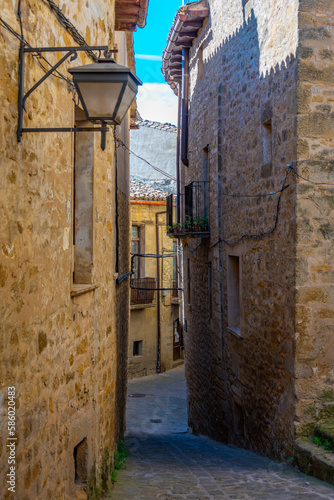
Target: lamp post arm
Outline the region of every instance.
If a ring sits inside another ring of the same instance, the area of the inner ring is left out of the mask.
[[[77,54],[75,50],[71,50],[53,66],[51,68],[40,80],[36,82],[36,83],[24,96],[22,102],[22,107],[26,112],[25,103],[27,99],[36,88],[40,85],[67,59],[72,55],[71,61],[77,58]]]
[[[54,47],[36,48],[28,47],[26,48],[24,43],[22,40],[20,47],[19,70],[19,84],[18,107],[18,118],[17,139],[20,143],[23,129],[23,110],[25,110],[26,112],[25,103],[27,99],[35,89],[39,87],[63,62],[71,56],[71,60],[76,59],[78,51],[86,51],[93,50],[104,51],[105,55],[110,52],[117,52],[117,50],[108,50],[108,46],[90,46],[68,47]],[[26,94],[24,94],[24,83],[25,61],[25,53],[59,52],[64,52],[68,52],[35,84],[34,84],[32,88],[28,90]]]

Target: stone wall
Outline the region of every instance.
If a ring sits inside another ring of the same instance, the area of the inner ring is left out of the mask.
[[[95,134],[92,142],[94,178],[93,189],[93,263],[91,284],[84,290],[72,282],[73,268],[73,189],[74,135],[66,133],[25,133],[19,145],[16,140],[19,41],[1,26],[0,31],[0,106],[2,110],[0,124],[1,173],[0,188],[1,239],[0,248],[0,301],[1,334],[0,338],[1,420],[0,454],[1,460],[0,488],[6,499],[11,495],[6,489],[7,457],[6,439],[8,435],[6,421],[7,386],[15,386],[17,407],[16,494],[20,500],[35,498],[76,498],[76,490],[81,488],[75,477],[74,451],[83,443],[80,453],[85,453],[86,471],[91,495],[105,485],[107,469],[111,465],[113,451],[124,429],[124,413],[129,295],[127,281],[116,292],[115,173],[114,147],[111,132],[107,137],[107,149],[103,152],[100,148],[100,134]],[[67,83],[51,75],[27,100],[27,113],[24,117],[24,127],[68,127],[74,125],[74,104]],[[60,2],[63,12],[90,44],[104,44],[123,43],[124,33],[113,39],[114,3],[96,0],[92,3]],[[24,35],[32,46],[69,46],[78,44],[61,24],[46,2],[30,0],[22,2]],[[129,209],[128,192],[119,189],[120,230],[127,235],[120,239],[120,273],[129,269]],[[25,88],[30,88],[44,73],[46,63],[27,54]],[[2,18],[19,33],[20,29],[15,10],[18,2],[0,1]],[[67,65],[91,63],[90,57],[81,51],[76,62],[64,64],[59,70],[67,76]],[[126,54],[120,50],[117,61],[126,65]],[[53,65],[60,56],[50,53],[46,57]]]
[[[233,0],[223,3],[214,0],[210,2],[211,14],[190,51],[190,80],[189,167],[184,173],[186,183],[203,180],[203,149],[208,147],[210,186],[210,239],[199,241],[188,240],[184,250],[185,275],[186,369],[189,392],[189,423],[196,431],[279,458],[287,456],[293,451],[295,400],[294,394],[295,234],[295,193],[292,174],[287,174],[287,164],[296,159],[297,43],[298,24],[297,1],[268,2],[265,9],[260,1],[237,2]],[[237,328],[232,324],[231,313],[233,303],[230,274],[234,263],[238,262],[240,324]],[[203,77],[198,70],[201,51],[203,55]],[[281,195],[268,193],[280,191],[284,184],[291,184]]]
[[[297,283],[296,338],[296,372],[297,376],[296,391],[298,401],[296,423],[298,436],[312,433],[317,422],[333,418],[334,414],[334,372],[333,344],[334,340],[334,309],[333,305],[334,293],[333,270],[334,266],[333,189],[333,172],[334,82],[333,44],[334,30],[333,19],[334,1],[302,1],[300,2],[299,23],[299,45],[298,124],[298,171],[305,179],[323,184],[316,185],[298,178],[297,203],[297,258],[296,277]]]

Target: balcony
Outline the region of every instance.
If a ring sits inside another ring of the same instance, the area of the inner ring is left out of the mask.
[[[184,238],[188,237],[207,238],[210,236],[209,220],[209,181],[195,181],[184,187],[184,193],[181,197],[181,223],[175,222],[175,214],[176,198],[173,194],[168,196],[166,205],[167,213],[167,235],[172,238]]]
[[[155,297],[156,279],[147,277],[145,278],[139,278],[131,280],[131,305],[144,305],[153,304]]]

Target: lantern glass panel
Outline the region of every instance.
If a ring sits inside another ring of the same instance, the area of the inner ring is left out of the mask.
[[[135,97],[136,93],[128,84],[123,95],[122,101],[116,115],[116,121],[120,123],[124,117]]]
[[[93,118],[97,117],[109,119],[113,118],[116,105],[124,83],[117,82],[113,83],[103,83],[99,82],[98,85],[96,83],[80,82],[78,84],[80,91],[88,112],[89,117]],[[98,86],[98,92],[96,91]]]

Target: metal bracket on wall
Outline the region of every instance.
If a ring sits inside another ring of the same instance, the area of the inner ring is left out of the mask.
[[[110,53],[119,52],[116,50],[109,50],[107,46],[89,46],[67,47],[52,47],[38,48],[26,47],[23,41],[20,46],[19,67],[19,80],[18,103],[18,116],[17,141],[20,142],[22,137],[22,133],[33,132],[101,132],[101,147],[104,151],[106,144],[106,132],[108,132],[108,127],[104,124],[100,127],[73,127],[59,128],[55,127],[45,128],[23,128],[23,111],[27,112],[26,107],[26,100],[32,93],[37,88],[62,64],[69,58],[71,62],[77,58],[77,52],[82,51],[88,51],[95,50],[101,52],[103,51],[105,57],[110,57]],[[24,91],[25,53],[31,53],[40,54],[44,52],[66,52],[66,54],[53,66],[46,72],[44,76],[37,81],[25,94]]]

